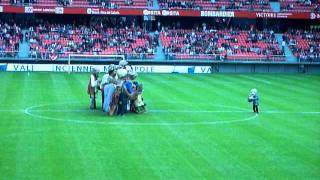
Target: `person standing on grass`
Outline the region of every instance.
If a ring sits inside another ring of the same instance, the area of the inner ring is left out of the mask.
[[[124,85],[126,89],[129,94],[128,93],[127,104],[126,102],[127,106],[127,111],[130,111],[131,109],[131,105],[135,104],[134,103],[133,99],[131,97],[135,96],[134,95],[134,91],[133,80],[137,77],[137,73],[132,71],[131,69],[129,72],[128,70],[128,73],[126,81],[125,80]]]
[[[258,109],[259,105],[259,98],[257,89],[253,88],[255,89],[251,89],[248,99],[248,102],[252,102],[253,108],[253,112],[257,114],[259,113],[259,107]]]
[[[119,97],[119,101],[117,114],[120,115],[125,115],[123,114],[127,113],[127,108],[128,100],[129,98],[130,100],[131,96],[127,89],[125,85],[126,79],[127,81],[127,77],[128,71],[125,69],[119,69],[117,72],[118,77],[120,82],[119,84],[121,88],[121,91]]]
[[[98,76],[99,70],[97,68],[93,68],[91,73],[90,78],[88,83],[87,92],[90,97],[90,109],[96,109],[96,98],[97,90],[99,89],[99,85],[100,81],[98,80]]]
[[[109,110],[108,114],[111,116],[115,115],[115,113],[116,115],[118,110],[119,104],[119,98],[121,91],[121,86],[119,82],[117,82],[116,85],[116,87],[111,99],[111,101],[109,105]]]
[[[116,84],[115,74],[113,70],[111,70],[110,72],[109,70],[109,75],[105,86],[104,87],[104,98],[103,111],[109,113],[110,109],[110,104],[112,100],[113,95],[116,89],[116,87],[115,82]]]
[[[110,64],[108,67],[108,73],[107,73],[103,76],[100,84],[100,88],[102,96],[101,95],[102,101],[102,109],[104,112],[104,104],[105,98],[106,96],[104,91],[105,87],[105,86],[109,84],[111,79],[115,79],[115,66],[114,64]]]

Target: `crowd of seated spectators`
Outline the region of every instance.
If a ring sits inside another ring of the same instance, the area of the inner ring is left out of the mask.
[[[24,4],[33,3],[37,3],[37,0],[10,0],[10,3],[15,5],[18,4]]]
[[[67,6],[72,5],[72,0],[57,0],[58,5]]]
[[[273,31],[258,31],[253,28],[249,30],[227,29],[219,30],[207,27],[205,23],[200,27],[189,29],[173,29],[163,28],[160,34],[161,39],[164,45],[164,52],[169,59],[172,58],[200,59],[204,58],[205,60],[209,56],[215,58],[218,60],[232,59],[236,57],[239,59],[250,59],[254,60],[263,59],[267,60],[275,56],[283,56],[284,54],[280,48]],[[276,60],[284,60],[284,58],[280,58]]]
[[[129,24],[119,18],[114,24],[109,22],[107,23],[101,21],[99,22],[93,22],[89,25],[54,24],[47,23],[47,22],[39,24],[40,25],[30,27],[27,37],[30,43],[30,57],[45,59],[55,59],[58,57],[67,57],[69,53],[84,54],[124,54],[130,57],[126,58],[149,58],[153,55],[158,42],[153,39],[149,34],[149,33],[133,23]]]
[[[126,8],[130,7],[139,8],[145,8],[148,6],[152,6],[152,1],[154,0],[88,0],[90,5],[95,5],[103,7],[112,9],[119,8]]]
[[[320,1],[318,0],[281,0],[280,3],[280,5],[281,11],[298,12],[320,12]]]
[[[109,1],[111,0],[89,0],[89,4],[92,5],[96,5],[104,7],[114,9],[112,8],[117,8],[117,4],[114,4],[116,3]]]
[[[15,24],[11,25],[8,24],[0,21],[0,56],[3,57],[16,57],[17,53],[19,49],[19,44],[22,39],[23,39],[23,35],[19,26]]]
[[[200,4],[197,4],[196,0],[186,0],[182,1],[174,0],[159,0],[159,2],[162,7],[162,8],[177,9],[195,9],[199,10],[203,8],[202,7]]]
[[[300,31],[302,30],[291,30],[287,32],[286,32],[283,37],[296,57],[301,61],[320,61],[320,31],[318,30]]]
[[[270,10],[269,0],[185,0],[181,1],[175,0],[159,0],[159,3],[162,8],[175,9],[190,9],[203,10],[201,9],[208,10],[223,10],[221,11],[230,10],[247,10],[254,11],[252,10],[266,11]]]

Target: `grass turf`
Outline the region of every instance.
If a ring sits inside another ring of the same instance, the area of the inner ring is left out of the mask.
[[[290,179],[320,179],[320,76],[312,75],[282,75],[262,74],[256,75],[234,74],[200,75],[160,74],[140,74],[138,80],[144,83],[145,90],[144,95],[147,105],[148,113],[140,115],[128,114],[122,117],[108,117],[100,111],[88,111],[89,99],[85,92],[89,74],[37,73],[0,73],[1,84],[0,89],[0,177],[6,179],[211,179],[222,178],[245,179],[283,178]],[[261,102],[259,117],[255,117],[247,100],[248,91],[255,86],[259,91]],[[100,98],[98,104],[100,108]]]

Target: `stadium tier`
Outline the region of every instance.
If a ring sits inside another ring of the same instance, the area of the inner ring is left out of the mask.
[[[162,8],[167,9],[165,8],[174,9],[196,9],[201,10],[199,9],[208,10],[245,10],[264,11],[270,11],[271,9],[269,2],[269,0],[236,0],[232,1],[224,0],[186,0],[182,1],[170,0],[159,0],[159,2]]]
[[[19,51],[19,44],[22,39],[23,36],[21,32],[21,28],[15,24],[14,25],[10,25],[6,23],[4,23],[0,21],[0,56],[5,57],[15,57],[17,54],[18,49]]]
[[[79,7],[97,7],[118,8],[126,8],[130,7],[139,8],[146,8],[151,2],[147,0],[35,0],[25,1],[25,3],[20,3],[23,1],[17,0],[3,0],[0,4],[7,5],[12,5],[10,4],[17,5],[27,5],[31,4],[41,6],[58,6]]]
[[[39,57],[42,59],[51,59],[50,56],[55,55],[59,55],[60,58],[66,58],[70,53],[97,54],[125,54],[131,56],[127,58],[152,58],[154,51],[154,47],[152,43],[152,37],[144,30],[138,27],[129,27],[117,29],[118,28],[105,28],[100,26],[90,27],[82,25],[81,26],[73,27],[70,25],[53,24],[51,25],[41,25],[29,28],[30,40],[30,57]],[[140,57],[141,53],[144,57]]]
[[[283,12],[320,12],[320,4],[319,6],[320,1],[318,0],[280,0],[280,5],[282,13]]]
[[[226,28],[231,21],[222,22],[218,20],[212,24],[201,23],[201,25],[190,28],[167,25],[159,23],[155,30],[148,30],[135,20],[131,22],[130,20],[123,18],[103,18],[98,17],[89,19],[90,25],[84,22],[77,25],[70,23],[55,23],[38,19],[36,24],[24,24],[23,29],[18,25],[5,22],[0,23],[0,50],[2,58],[24,58],[57,60],[58,59],[67,59],[70,54],[99,55],[125,55],[126,59],[187,60],[200,60],[233,61],[237,60],[254,61],[271,61],[275,62],[286,61],[291,53],[300,61],[319,61],[320,53],[320,34],[318,28],[311,31],[294,30],[290,30],[282,34],[273,32],[275,30],[259,30],[252,24],[244,28],[230,26]]]
[[[279,12],[273,8],[269,0],[231,0],[233,1],[225,0],[186,0],[182,1],[174,0],[109,0],[1,0],[0,4],[5,5],[23,5],[28,6],[32,5],[39,6],[55,6],[76,7],[80,7],[84,8],[89,7],[100,7],[112,9],[131,8],[142,9],[146,8],[159,9],[168,9],[179,10],[183,9],[196,10],[207,10],[226,11],[230,10],[245,11],[268,12]],[[281,12],[320,12],[320,0],[279,0],[277,3],[279,4]]]
[[[226,30],[198,30],[195,29],[191,30],[166,30],[160,33],[161,40],[163,43],[165,53],[170,59],[171,54],[177,54],[177,59],[208,59],[208,55],[215,59],[220,60],[226,59],[227,60],[268,60],[272,57],[275,60],[285,60],[284,55],[278,44],[273,31],[248,31]]]
[[[320,49],[320,34],[319,32],[305,31],[294,30],[287,32],[284,34],[284,38],[288,44],[294,55],[302,61],[319,61]]]

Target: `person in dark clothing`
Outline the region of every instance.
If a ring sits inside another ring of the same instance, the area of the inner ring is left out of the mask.
[[[89,81],[88,83],[87,92],[90,97],[90,109],[96,109],[96,96],[100,81],[98,80],[98,76],[99,70],[95,68],[92,71],[92,75],[91,73]]]

